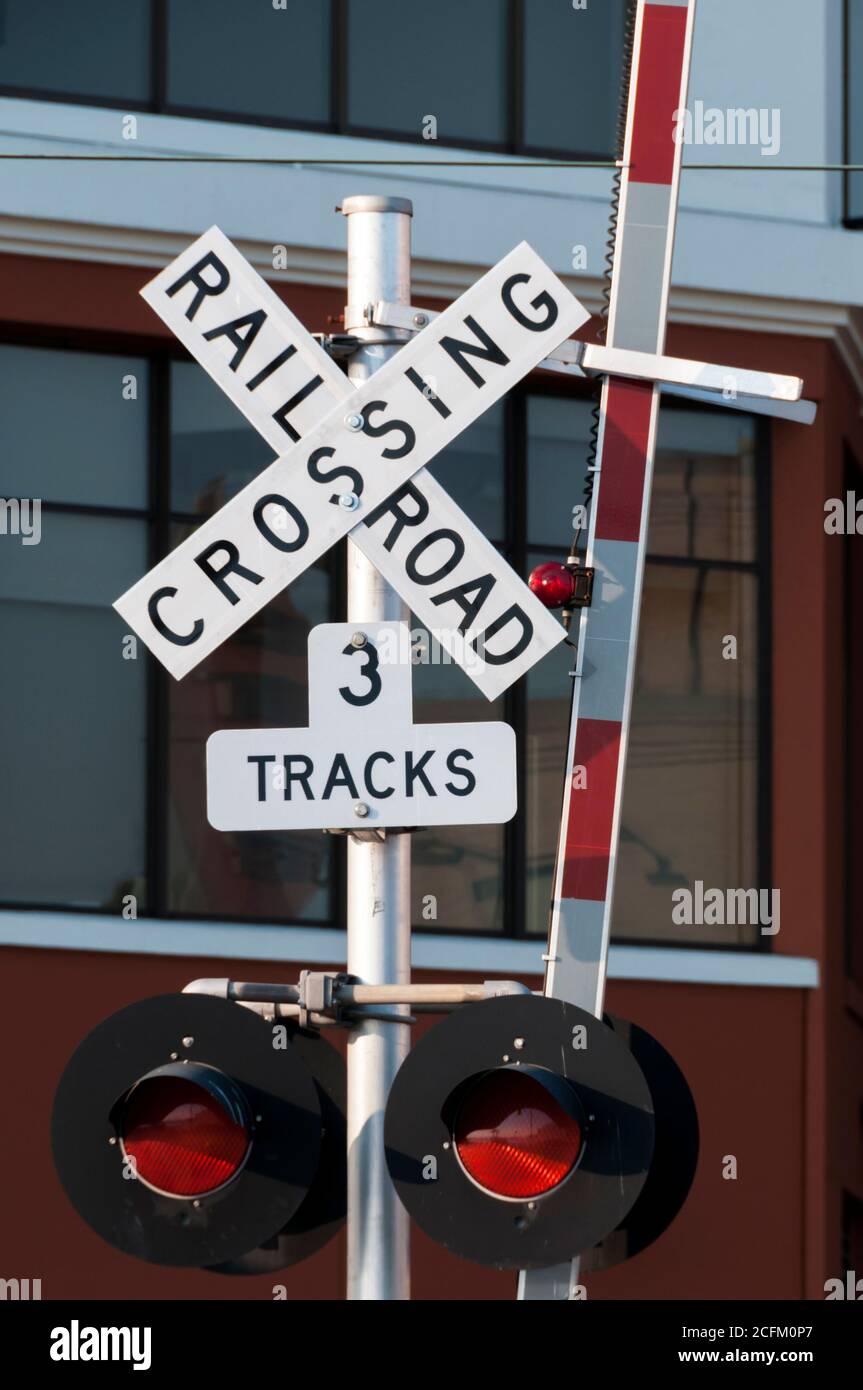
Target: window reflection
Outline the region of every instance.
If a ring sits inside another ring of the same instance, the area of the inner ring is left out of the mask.
[[[417,926],[468,931],[503,931],[505,924],[504,885],[504,856],[505,828],[499,825],[432,827],[412,836],[412,920]],[[414,723],[437,722],[459,723],[504,718],[504,701],[488,702],[458,665],[450,661],[437,643],[426,641],[425,659],[414,667]],[[411,629],[422,631],[414,618]]]
[[[44,502],[138,509],[147,508],[148,485],[149,365],[145,358],[108,353],[82,352],[2,344],[0,348],[0,414],[4,445],[0,454],[3,495],[39,497]]]
[[[249,727],[301,727],[308,724],[307,639],[312,626],[329,620],[330,582],[327,570],[314,567],[274,599],[231,638],[179,682],[171,682],[169,696],[168,784],[169,788],[168,885],[169,911],[226,919],[330,921],[335,915],[331,889],[332,839],[318,831],[222,833],[211,828],[206,819],[205,742],[215,730]],[[188,529],[177,526],[171,543],[179,544]]]
[[[613,158],[617,148],[617,127],[626,0],[605,0],[576,9],[569,0],[535,0],[524,5],[524,92],[525,118],[524,141],[527,148],[561,152],[577,150],[584,158]]]
[[[331,6],[328,0],[280,0],[280,5],[242,3],[235,0],[167,0],[167,100],[171,106],[247,116],[272,117],[287,122],[322,122],[327,119],[329,103],[329,39]]]
[[[0,683],[0,726],[3,730],[2,825],[0,840],[0,879],[4,901],[121,911],[125,894],[135,894],[140,912],[147,908],[145,820],[146,804],[146,671],[140,648],[136,659],[123,659],[123,630],[110,606],[117,594],[137,580],[147,567],[147,525],[136,520],[43,512],[40,544],[25,547],[16,535],[0,535],[0,646],[6,658]]]
[[[451,143],[461,140],[503,143],[506,134],[505,61],[507,38],[507,7],[499,0],[435,0],[435,4],[405,6],[404,0],[349,0],[347,101],[348,126],[422,137],[425,119],[431,115],[436,122],[436,137]],[[387,82],[382,85],[378,76],[385,70]]]
[[[195,362],[173,362],[170,371],[170,396],[171,510],[176,513],[208,517],[256,477],[275,457],[273,451],[213,380]]]
[[[680,926],[672,921],[672,892],[699,879],[708,886],[759,887],[757,807],[758,735],[758,645],[757,578],[749,571],[654,563],[646,566],[638,657],[622,817],[620,857],[615,890],[613,933],[620,940],[687,940],[700,944],[748,945],[757,940],[757,927]],[[560,813],[568,720],[570,655],[564,650],[547,657],[542,668],[529,676],[529,699],[524,752],[528,793],[527,846],[527,930],[542,933],[546,930]],[[727,635],[737,636],[736,660],[722,657]]]

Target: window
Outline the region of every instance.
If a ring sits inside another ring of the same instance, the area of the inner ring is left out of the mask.
[[[507,140],[506,71],[508,6],[498,0],[438,0],[432,5],[417,4],[406,11],[403,0],[349,0],[347,44],[347,123],[350,128],[376,130],[390,134],[421,136],[424,119],[430,116],[437,122],[437,138],[447,143],[477,143],[502,146]]]
[[[767,780],[762,740],[763,660],[759,650],[765,582],[757,558],[765,552],[756,535],[756,519],[767,514],[757,496],[755,423],[744,415],[664,408],[660,418],[621,836],[620,862],[615,894],[614,925],[616,939],[735,945],[758,944],[758,927],[681,927],[672,922],[672,891],[701,880],[705,887],[758,887],[768,879],[759,855]],[[530,674],[522,753],[527,784],[525,930],[545,933],[560,812],[569,700],[567,673],[572,657],[564,650],[550,656]],[[540,560],[561,555],[570,535],[569,503],[578,501],[582,489],[573,485],[586,455],[591,409],[588,402],[529,395],[526,429],[529,568]],[[736,640],[735,656],[730,658],[729,636]]]
[[[863,164],[863,0],[846,0],[846,43],[845,66],[846,138],[845,161],[850,164]],[[849,226],[863,227],[863,172],[857,171],[846,174],[846,221]]]
[[[152,0],[75,0],[71,5],[58,0],[4,0],[0,9],[0,89],[65,100],[85,98],[110,104],[126,102],[136,106],[148,102],[152,85],[151,46]]]
[[[147,506],[149,435],[147,362],[139,358],[2,345],[0,349],[0,485],[5,511],[0,539],[0,647],[4,654],[0,717],[4,729],[0,882],[7,901],[119,911],[124,893],[146,898],[147,691],[145,661],[124,661],[111,602],[149,564]],[[8,511],[10,498],[17,502],[18,517]]]
[[[569,0],[440,0],[433,4],[406,4],[404,0],[284,0],[278,5],[235,0],[85,0],[66,6],[58,0],[5,0],[0,11],[0,91],[20,95],[387,138],[493,150],[601,160],[614,157],[627,0],[601,0],[577,11]]]
[[[167,0],[165,99],[168,107],[218,113],[221,117],[249,114],[287,124],[326,123],[329,113],[331,5],[328,0],[287,0],[280,11],[269,4],[251,5],[245,0]]]
[[[344,614],[343,547],[309,571],[179,683],[172,680],[140,648],[130,660],[112,600],[269,462],[269,450],[197,365],[167,353],[142,357],[0,344],[0,490],[5,498],[42,497],[41,544],[0,536],[0,643],[11,653],[0,693],[9,798],[16,811],[0,844],[4,903],[116,911],[130,891],[147,915],[332,924],[343,921],[343,839],[314,832],[221,835],[205,821],[204,745],[219,728],[307,724],[307,632]],[[745,415],[671,407],[661,417],[615,917],[616,939],[757,945],[756,929],[684,928],[671,923],[671,892],[677,886],[760,886],[767,829],[764,798],[769,779],[764,738],[766,509],[756,421]],[[413,919],[418,928],[541,936],[545,930],[558,827],[569,702],[568,652],[562,647],[492,706],[436,647],[414,669],[414,712],[419,722],[507,719],[519,734],[520,814],[506,826],[433,828],[413,836]],[[564,553],[571,535],[571,509],[582,495],[593,409],[591,400],[522,388],[488,411],[430,468],[520,573]],[[726,660],[728,636],[736,638],[736,656]]]

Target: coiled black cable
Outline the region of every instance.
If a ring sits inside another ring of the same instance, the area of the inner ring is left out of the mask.
[[[616,130],[616,160],[621,161],[624,155],[637,6],[637,0],[630,0],[624,26],[623,50]],[[622,178],[622,169],[618,166],[613,174],[609,225],[605,258],[605,267],[597,337],[599,344],[605,344],[609,316]],[[585,548],[594,486],[595,474],[591,471],[597,460],[601,413],[602,383],[601,377],[595,385],[587,453],[587,470],[584,489],[585,525],[575,532],[571,548],[571,556],[577,556],[583,536]]]

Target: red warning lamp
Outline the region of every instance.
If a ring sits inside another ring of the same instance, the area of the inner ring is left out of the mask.
[[[123,1155],[134,1163],[137,1178],[159,1193],[176,1198],[202,1196],[222,1187],[239,1173],[251,1148],[250,1119],[241,1091],[225,1076],[212,1067],[198,1065],[166,1066],[142,1078],[124,1100],[118,1124]]]
[[[573,571],[562,563],[551,561],[538,566],[530,573],[529,586],[534,595],[549,609],[561,608],[572,602],[575,592],[575,577]]]
[[[535,1069],[503,1068],[486,1074],[471,1087],[458,1109],[453,1129],[456,1153],[467,1175],[493,1196],[515,1199],[538,1198],[558,1187],[575,1167],[582,1147],[582,1128],[574,1112],[574,1095],[571,1104],[561,1103]]]

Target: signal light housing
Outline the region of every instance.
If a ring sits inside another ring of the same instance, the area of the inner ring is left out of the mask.
[[[575,1006],[538,996],[516,994],[463,1006],[432,1028],[412,1049],[392,1085],[385,1118],[386,1156],[392,1180],[411,1217],[435,1240],[462,1257],[499,1268],[539,1268],[563,1262],[596,1244],[623,1221],[644,1187],[653,1151],[654,1127],[650,1089],[625,1043],[603,1022]]]
[[[84,1220],[103,1238],[125,1252],[156,1263],[197,1267],[230,1266],[289,1230],[282,1263],[290,1263],[309,1242],[308,1229],[290,1228],[312,1195],[322,1158],[322,1090],[293,1038],[285,1048],[276,1048],[273,1028],[258,1015],[234,1003],[203,995],[158,996],[129,1006],[104,1021],[85,1038],[63,1072],[55,1099],[51,1130],[55,1165],[68,1196]],[[332,1200],[318,1205],[331,1233],[338,1221],[339,1183],[334,1182]],[[327,1044],[317,1045],[342,1062]]]

